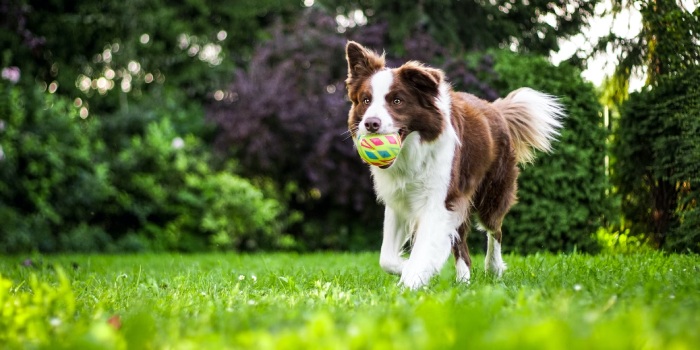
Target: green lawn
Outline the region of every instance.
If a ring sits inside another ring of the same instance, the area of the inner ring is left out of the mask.
[[[377,254],[327,254],[304,255],[286,254],[237,255],[233,254],[100,256],[95,255],[33,256],[31,267],[24,266],[25,257],[0,257],[0,348],[142,348],[211,349],[228,348],[279,349],[389,348],[404,349],[449,348],[491,349],[495,348],[534,349],[692,349],[700,344],[700,258],[696,255],[668,255],[657,253],[630,255],[554,255],[504,256],[509,267],[501,281],[483,274],[483,256],[477,256],[471,285],[455,284],[451,262],[428,288],[413,293],[395,286],[398,279],[379,270]]]

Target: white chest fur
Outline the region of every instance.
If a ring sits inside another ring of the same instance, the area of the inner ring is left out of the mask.
[[[434,210],[436,206],[443,205],[450,182],[451,169],[456,143],[452,133],[445,132],[433,142],[422,142],[418,133],[411,133],[406,139],[401,152],[395,163],[389,169],[372,168],[375,190],[380,201],[395,210],[398,215],[408,219],[425,210]]]

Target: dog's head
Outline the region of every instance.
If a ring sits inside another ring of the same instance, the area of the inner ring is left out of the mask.
[[[398,133],[403,140],[410,132],[419,132],[422,141],[434,141],[444,129],[444,119],[437,105],[445,75],[439,70],[427,67],[417,62],[408,62],[400,67],[392,69],[385,67],[384,55],[379,55],[350,40],[346,47],[346,57],[348,64],[348,75],[346,86],[352,104],[347,125],[354,139],[359,134],[377,133],[381,134]]]

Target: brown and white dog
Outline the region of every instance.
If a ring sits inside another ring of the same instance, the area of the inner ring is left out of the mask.
[[[518,169],[517,164],[534,160],[533,148],[550,152],[550,144],[562,126],[563,108],[555,97],[526,88],[516,90],[503,99],[490,103],[467,93],[453,91],[442,71],[427,67],[417,62],[408,62],[397,68],[387,68],[383,57],[350,40],[345,48],[349,71],[346,85],[352,105],[349,113],[348,126],[353,138],[368,133],[399,133],[404,147],[395,162],[387,169],[370,166],[377,198],[386,205],[379,265],[387,272],[400,275],[400,284],[412,289],[424,286],[441,268],[452,250],[456,263],[457,281],[469,283],[471,263],[466,240],[471,214],[475,213],[478,223],[487,231],[488,241],[485,269],[500,277],[506,268],[501,255],[501,225],[505,215],[516,200]],[[403,246],[410,238],[414,245],[408,259],[402,257]]]

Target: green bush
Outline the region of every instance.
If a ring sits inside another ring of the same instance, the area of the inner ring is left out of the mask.
[[[210,165],[210,157],[201,141],[192,135],[180,138],[168,118],[148,124],[144,135],[134,135],[128,146],[116,153],[112,171],[116,175],[115,186],[121,193],[116,199],[115,212],[106,213],[112,231],[122,231],[144,227],[156,250],[204,250],[210,247],[252,249],[260,247],[273,247],[278,245],[282,226],[279,219],[283,209],[279,202],[266,196],[249,181],[234,175],[228,171],[215,171]],[[132,223],[133,227],[125,226],[125,222]]]
[[[233,174],[230,166],[219,169],[204,141],[187,130],[203,132],[206,128],[192,121],[204,117],[200,107],[180,102],[170,95],[163,101],[153,98],[149,106],[135,105],[112,115],[82,120],[70,101],[37,89],[26,95],[17,87],[0,82],[0,114],[3,125],[0,135],[0,145],[3,149],[0,166],[0,252],[46,251],[108,251],[242,249],[268,248],[289,245],[289,239],[282,235],[285,221],[282,217],[284,209],[276,199],[247,180]]]
[[[519,181],[518,202],[506,217],[504,224],[504,241],[508,250],[525,253],[543,250],[554,251],[594,251],[598,249],[594,234],[603,224],[610,205],[606,192],[607,184],[604,162],[607,131],[603,125],[602,108],[592,85],[583,81],[578,69],[563,63],[559,66],[554,66],[542,57],[518,55],[508,52],[494,52],[496,76],[487,78],[503,97],[512,90],[525,86],[560,97],[566,109],[567,116],[558,141],[554,142],[552,154],[539,153],[533,164],[523,165]],[[472,235],[472,239],[477,241],[483,246],[482,235]]]
[[[56,231],[63,227],[68,231],[79,226],[90,225],[94,218],[93,208],[99,207],[115,192],[109,181],[108,166],[99,156],[104,146],[96,136],[98,124],[93,119],[81,120],[77,111],[67,99],[35,89],[25,94],[18,88],[0,81],[0,114],[3,124],[0,134],[0,145],[4,151],[0,162],[0,251],[7,252],[34,249],[50,251],[62,249],[63,241],[59,240]],[[99,242],[83,242],[100,250],[105,247]]]
[[[633,235],[646,236],[653,246],[671,250],[700,252],[700,209],[697,204],[700,199],[700,124],[700,69],[694,68],[682,74],[667,76],[660,79],[657,86],[630,95],[629,100],[622,106],[620,119],[615,131],[616,140],[613,149],[615,158],[613,179],[622,200],[622,211],[626,224]]]

